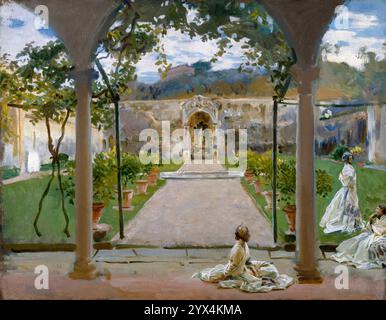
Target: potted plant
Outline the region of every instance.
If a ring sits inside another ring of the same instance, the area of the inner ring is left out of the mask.
[[[287,220],[289,228],[288,234],[295,234],[296,214],[295,196],[296,192],[296,163],[293,159],[282,163],[278,169],[278,188],[280,191],[280,197],[279,202],[284,202],[285,204],[282,210],[286,215]]]
[[[246,180],[248,183],[252,183],[253,182],[254,174],[254,169],[256,165],[256,161],[257,155],[256,153],[250,150],[248,150],[247,153],[247,168],[244,173],[244,176]]]
[[[146,194],[149,183],[148,184],[147,176],[150,171],[152,167],[152,165],[150,162],[149,164],[143,165],[141,167],[141,172],[139,176],[140,178],[136,181],[137,189],[137,193],[140,195]]]
[[[279,201],[285,203],[285,205],[282,209],[286,216],[289,227],[287,234],[295,234],[296,216],[296,203],[295,199],[296,189],[296,160],[290,160],[288,161],[283,161],[278,168],[278,188],[280,191],[280,197]],[[316,193],[320,196],[325,197],[332,191],[333,177],[324,170],[317,169],[316,172]]]
[[[93,223],[96,224],[99,222],[103,212],[103,210],[109,202],[110,200],[114,199],[114,188],[116,184],[116,165],[115,158],[113,154],[108,152],[101,152],[95,156],[93,164]]]
[[[93,163],[93,215],[92,219],[94,224],[98,224],[103,213],[103,210],[110,200],[114,199],[114,189],[116,182],[116,164],[114,156],[110,153],[106,152],[101,152],[95,156]],[[68,161],[66,165],[66,174],[67,178],[63,183],[63,188],[67,197],[68,197],[71,204],[74,204],[75,194],[75,184],[74,180],[75,168],[75,161]]]
[[[149,164],[145,165],[145,171],[147,171],[147,177],[148,185],[151,186],[155,185],[159,176],[160,169],[156,166],[156,163],[158,163],[158,155],[155,156],[157,157],[151,157],[151,161]]]
[[[122,193],[122,207],[125,209],[130,209],[133,195],[135,190],[128,188],[134,184],[135,179],[141,171],[141,164],[139,158],[135,155],[128,153],[124,153],[122,156],[121,172],[122,178],[122,184],[123,188]]]
[[[271,188],[271,186],[273,175],[273,166],[271,154],[271,150],[261,154],[257,154],[254,161],[253,172],[256,178],[254,183],[255,185],[255,192],[264,196],[267,203],[266,210],[272,209],[273,199],[273,193],[270,189],[263,191],[267,185]],[[278,165],[281,161],[279,158]]]

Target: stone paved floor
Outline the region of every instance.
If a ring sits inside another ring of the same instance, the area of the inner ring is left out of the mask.
[[[107,250],[98,252],[95,258],[98,268],[105,274],[92,281],[82,280],[71,280],[66,275],[74,259],[74,253],[29,253],[13,254],[7,257],[7,266],[8,270],[3,277],[1,285],[5,299],[175,299],[179,300],[186,299],[225,299],[229,300],[248,299],[385,299],[385,270],[359,270],[349,267],[349,289],[337,290],[334,285],[336,277],[335,270],[337,263],[327,260],[320,261],[320,266],[325,281],[321,284],[295,284],[285,291],[274,291],[267,293],[245,293],[235,289],[219,289],[216,284],[205,283],[190,277],[194,272],[226,261],[228,249],[183,249],[179,250],[155,249],[143,249],[139,248],[134,250]],[[252,257],[273,262],[280,272],[295,276],[293,268],[293,253],[277,252],[270,258],[267,251],[257,250],[251,250]],[[49,269],[49,290],[38,290],[33,286],[36,275],[34,272],[35,266],[45,264]]]
[[[208,247],[228,245],[233,245],[234,239],[234,231],[237,225],[243,222],[250,228],[251,235],[250,246],[272,246],[272,236],[271,227],[242,187],[238,179],[207,180],[201,179],[199,180],[169,180],[166,185],[157,192],[145,205],[133,220],[126,226],[125,231],[126,238],[118,242],[143,246],[149,245],[165,247],[176,247],[195,246]],[[118,235],[113,239],[118,241]]]
[[[272,235],[270,223],[265,219],[241,185],[239,179],[198,179],[196,180],[168,180],[167,184],[154,195],[145,205],[137,215],[125,228],[125,239],[119,240],[118,234],[113,240],[122,243],[141,246],[182,247],[191,246],[208,247],[233,245],[234,239],[234,231],[237,225],[244,223],[250,228],[251,234],[250,247],[272,247]],[[219,164],[208,165],[200,164],[185,164],[180,170],[184,172],[207,172],[224,171],[223,167]]]

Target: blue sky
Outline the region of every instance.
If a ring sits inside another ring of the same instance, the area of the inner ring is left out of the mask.
[[[346,3],[346,10],[341,10],[336,19],[331,24],[322,41],[333,45],[337,44],[341,47],[338,54],[332,53],[324,54],[324,58],[330,61],[345,62],[360,69],[362,62],[357,56],[358,50],[364,46],[377,53],[378,57],[383,56],[382,44],[386,41],[386,0],[352,0]],[[55,39],[55,33],[50,29],[36,28],[34,14],[13,3],[9,5],[5,5],[0,8],[0,54],[7,53],[13,57],[29,42],[34,41],[38,46]],[[191,39],[187,36],[171,29],[163,40],[168,59],[174,67],[181,64],[190,64],[200,60],[209,60],[217,50],[215,41],[203,42],[199,39]],[[149,83],[157,81],[159,77],[155,63],[156,56],[153,52],[144,57],[137,67],[139,80]],[[213,70],[218,70],[238,67],[243,58],[242,43],[234,43],[233,48],[213,66]],[[195,12],[190,12],[191,19]]]

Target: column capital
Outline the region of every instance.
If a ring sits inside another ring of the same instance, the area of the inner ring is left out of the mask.
[[[312,92],[312,85],[314,80],[318,79],[320,73],[320,69],[314,65],[310,65],[302,66],[298,64],[296,64],[291,67],[290,71],[294,79],[298,86],[298,93],[301,94],[311,94]]]
[[[88,81],[95,80],[98,78],[99,74],[95,69],[90,67],[86,68],[82,68],[76,67],[69,72],[70,77],[77,81]]]

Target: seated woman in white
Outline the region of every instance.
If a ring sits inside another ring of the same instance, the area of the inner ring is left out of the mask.
[[[361,234],[343,242],[337,247],[337,253],[331,257],[339,263],[347,263],[361,269],[383,268],[381,267],[386,265],[386,205],[380,205],[376,208],[376,212],[370,217],[366,227]]]
[[[345,163],[342,171],[339,176],[342,187],[336,194],[327,208],[320,222],[320,227],[324,228],[324,233],[341,232],[346,232],[351,233],[363,227],[363,224],[359,207],[356,184],[356,175],[354,167],[352,166],[353,156],[350,152],[345,152],[342,159]]]
[[[200,279],[204,281],[218,283],[221,288],[238,288],[244,291],[251,292],[267,292],[276,289],[285,289],[293,283],[293,278],[283,274],[279,274],[275,266],[269,262],[261,261],[256,261],[250,260],[249,249],[247,243],[250,237],[248,228],[244,225],[239,225],[236,229],[235,234],[236,242],[231,251],[228,263],[224,265],[220,264],[212,268],[208,268],[194,274],[192,277]]]

